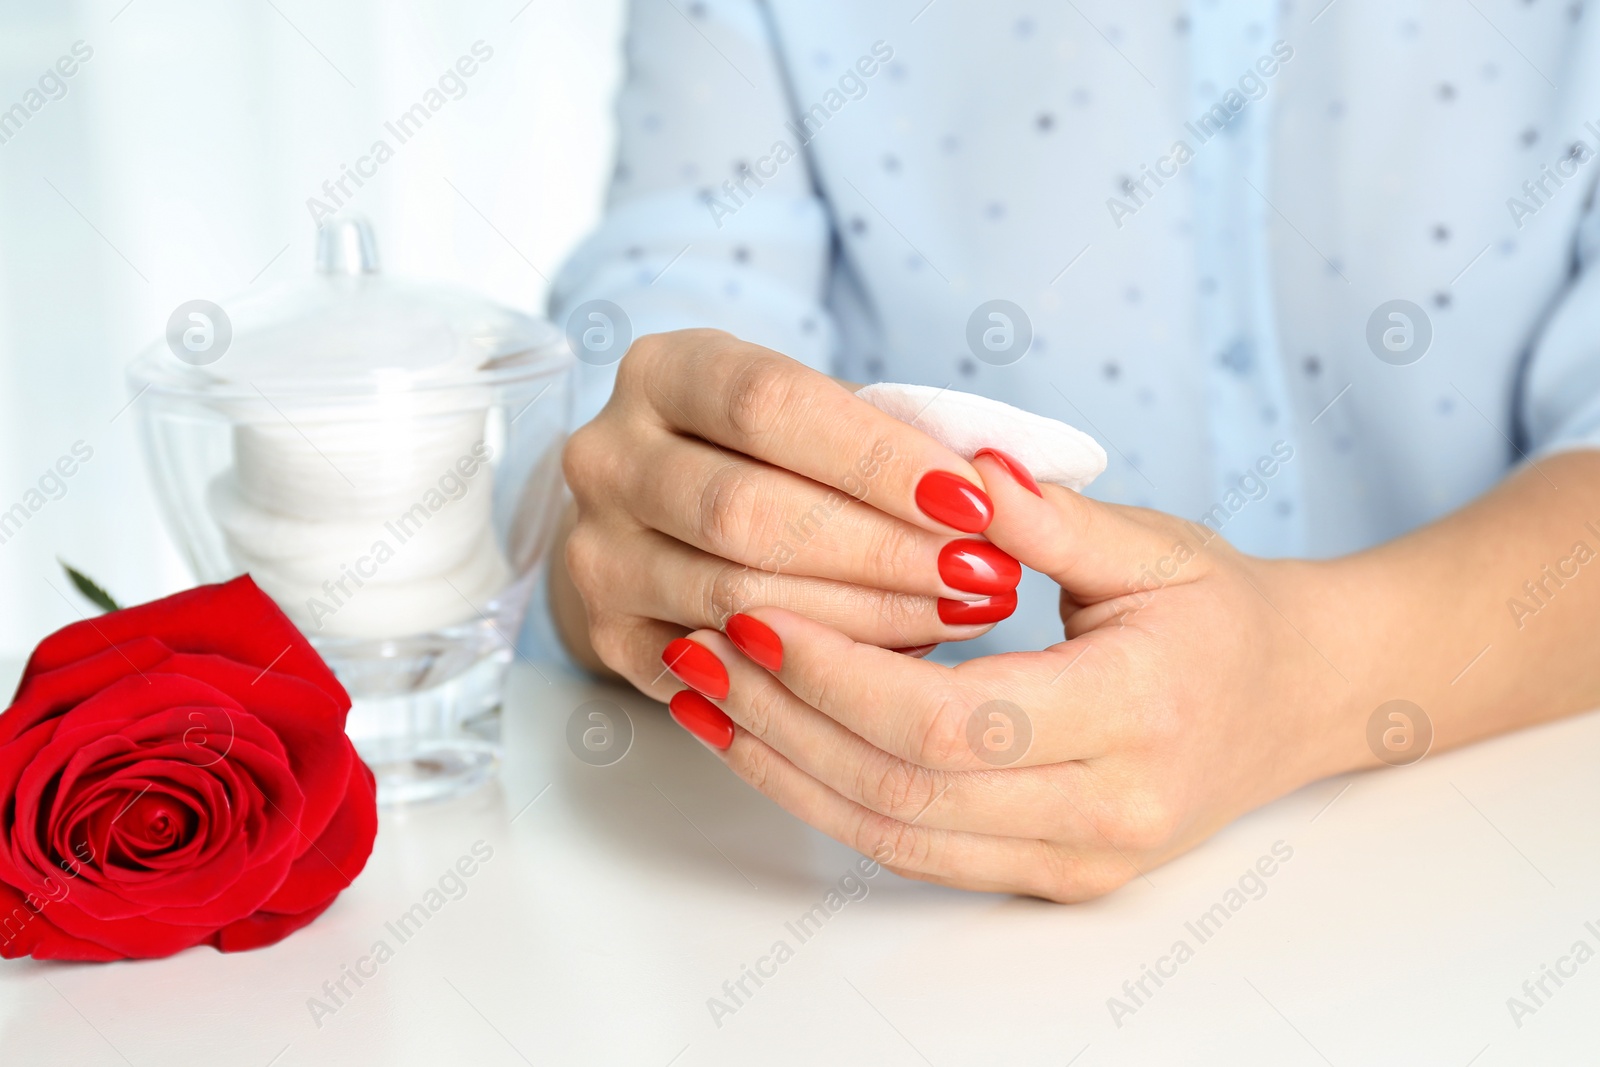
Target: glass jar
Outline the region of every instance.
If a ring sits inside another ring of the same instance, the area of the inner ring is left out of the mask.
[[[570,352],[561,333],[545,321],[459,293],[385,278],[379,273],[373,233],[362,219],[331,220],[320,230],[316,275],[222,307],[197,301],[176,311],[166,338],[141,354],[129,369],[146,452],[167,522],[200,582],[215,582],[248,572],[312,641],[353,697],[348,732],[377,776],[382,803],[453,796],[484,782],[497,767],[500,690],[541,564],[555,532],[564,492],[559,458],[570,416]]]

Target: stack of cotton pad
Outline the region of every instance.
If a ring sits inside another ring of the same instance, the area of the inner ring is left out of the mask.
[[[1108,456],[1093,438],[1072,426],[991,399],[963,392],[916,385],[882,383],[863,387],[855,395],[897,419],[916,427],[970,462],[981,448],[994,448],[1009,454],[1025,466],[1038,482],[1055,484],[1080,492],[1105,470]]]
[[[470,620],[512,580],[511,569],[496,541],[492,520],[493,478],[483,413],[394,411],[386,417],[366,407],[300,413],[294,424],[260,420],[234,428],[234,464],[209,485],[207,505],[222,529],[229,553],[309,636],[381,639],[421,634]]]

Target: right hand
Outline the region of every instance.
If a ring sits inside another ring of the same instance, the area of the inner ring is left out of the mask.
[[[682,686],[662,669],[667,644],[696,628],[721,628],[731,614],[764,604],[788,608],[860,641],[899,650],[977,637],[1014,610],[1017,562],[978,537],[993,512],[975,467],[919,430],[882,413],[830,378],[782,355],[715,330],[687,330],[639,338],[620,363],[613,394],[600,415],[573,434],[564,454],[565,476],[576,500],[576,519],[566,542],[566,572],[587,610],[587,638],[599,660],[649,695],[665,699]],[[571,620],[562,620],[563,635],[581,660],[583,655]]]

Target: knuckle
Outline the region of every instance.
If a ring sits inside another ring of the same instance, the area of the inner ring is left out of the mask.
[[[642,335],[634,340],[618,365],[614,394],[629,400],[639,398],[652,408],[664,386],[668,375],[695,374],[704,360],[719,361],[727,357],[727,348],[738,341],[724,331],[708,328],[690,328]]]
[[[926,769],[890,756],[875,766],[871,761],[864,762],[856,772],[855,790],[864,805],[884,815],[897,819],[915,818],[934,795],[933,776]]]
[[[841,613],[849,619],[874,620],[873,626],[863,628],[874,632],[881,631],[882,638],[895,638],[889,643],[895,646],[916,644],[937,639],[937,632],[929,627],[938,625],[934,598],[926,595],[895,592],[851,584],[842,586],[836,592]]]
[[[1116,803],[1100,813],[1097,828],[1118,851],[1133,853],[1157,852],[1168,845],[1175,837],[1179,828],[1178,810],[1163,797],[1150,790],[1128,792]]]
[[[772,779],[775,769],[774,765],[775,755],[772,750],[764,745],[750,744],[736,747],[733,751],[739,751],[737,771],[751,787],[764,794],[770,795],[769,784]]]
[[[915,827],[865,808],[853,835],[854,847],[884,867],[925,868],[931,855],[931,842],[928,834]]]
[[[792,380],[779,360],[758,357],[748,359],[734,372],[727,385],[726,400],[726,415],[729,425],[737,436],[744,441],[757,440],[769,432],[782,411],[786,408],[793,386]]]
[[[958,694],[941,688],[923,703],[929,710],[922,720],[920,735],[913,739],[912,748],[915,762],[924,767],[940,769],[957,769],[971,764],[975,757],[968,742],[966,725],[970,712],[969,701],[960,698]]]
[[[774,716],[782,713],[783,694],[777,685],[768,683],[757,686],[741,701],[742,725],[750,734],[763,739],[769,736]]]
[[[563,449],[562,458],[563,473],[568,485],[576,493],[585,492],[594,482],[595,476],[602,468],[604,450],[599,439],[604,433],[593,421],[580,427],[572,433]]]
[[[628,659],[630,644],[628,640],[627,627],[620,623],[602,621],[590,625],[590,641],[596,655],[608,667],[625,676],[630,676],[632,672]]]
[[[1076,903],[1104,896],[1123,886],[1137,873],[1128,863],[1118,859],[1108,861],[1065,850],[1055,846],[1046,846],[1046,857],[1037,867],[1041,875],[1037,884],[1030,888],[1034,894],[1057,903]]]
[[[616,387],[619,392],[628,393],[638,388],[643,384],[654,365],[658,363],[668,345],[670,335],[648,334],[633,340],[617,367]]]
[[[722,629],[730,616],[766,602],[762,595],[762,586],[766,580],[763,573],[743,564],[726,562],[719,564],[705,588],[702,606],[703,618],[707,624]]]
[[[897,635],[927,635],[931,624],[937,624],[936,601],[933,597],[916,594],[881,591],[873,591],[871,595],[873,603],[863,606],[872,608],[887,621],[891,630]],[[913,639],[912,644],[919,643]]]
[[[749,534],[750,516],[754,513],[758,488],[736,464],[729,463],[715,471],[707,480],[699,496],[695,525],[702,547],[714,554],[726,557],[741,557]]]
[[[573,583],[586,602],[590,602],[602,583],[606,555],[601,548],[598,537],[580,523],[569,535],[565,547],[565,560],[568,573]]]
[[[914,569],[918,567],[919,534],[906,525],[896,522],[882,522],[869,542],[864,559],[876,581],[886,588],[902,588],[912,584]]]
[[[713,327],[700,326],[681,329],[657,336],[677,341],[683,348],[706,354],[714,359],[725,358],[739,347],[748,347],[734,335],[724,330]]]

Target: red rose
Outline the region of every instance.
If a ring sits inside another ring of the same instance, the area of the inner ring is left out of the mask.
[[[233,952],[272,944],[315,919],[362,869],[372,849],[377,821],[373,777],[343,733],[350,697],[304,637],[249,577],[243,577],[70,625],[45,639],[32,654],[11,707],[0,715],[0,956],[91,961],[165,956],[200,943]]]

